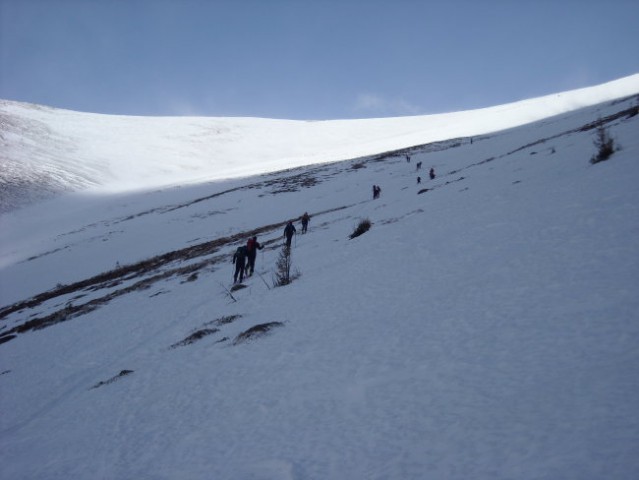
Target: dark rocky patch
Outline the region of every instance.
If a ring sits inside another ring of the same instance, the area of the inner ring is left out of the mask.
[[[242,315],[232,315],[228,316],[225,316],[207,323],[205,325],[213,324],[214,325],[221,326],[226,325],[232,323],[238,319],[242,317]]]
[[[178,347],[190,345],[203,338],[206,336],[216,333],[220,330],[216,328],[208,329],[201,329],[196,331],[181,341],[171,345],[171,348],[176,348]]]
[[[269,322],[271,323],[260,324],[253,327],[241,333],[237,336],[233,342],[233,345],[236,345],[262,337],[266,335],[275,328],[282,327],[284,324],[281,322]]]
[[[96,384],[89,389],[95,389],[102,386],[110,384],[120,379],[125,376],[126,376],[131,374],[135,372],[132,370],[123,370],[117,375],[116,375],[105,381],[101,381]]]

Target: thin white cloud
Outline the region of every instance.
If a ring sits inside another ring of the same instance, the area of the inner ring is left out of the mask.
[[[356,98],[353,110],[359,114],[390,116],[417,115],[424,112],[421,108],[401,98],[386,98],[380,95],[369,93],[360,93]]]
[[[176,116],[206,116],[202,109],[200,105],[196,105],[190,101],[186,99],[182,98],[173,98],[166,101],[165,104],[169,112],[169,115]]]

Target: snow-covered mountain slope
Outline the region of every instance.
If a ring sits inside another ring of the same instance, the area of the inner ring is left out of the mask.
[[[639,91],[629,98],[621,98],[499,132],[421,145],[405,150],[248,177],[109,195],[72,194],[3,215],[0,244],[0,471],[2,478],[29,479],[101,478],[118,479],[378,479],[635,478],[639,468],[639,410],[635,407],[639,388],[639,242]],[[295,237],[292,253],[293,269],[302,275],[284,288],[271,286],[284,223],[306,211],[312,215],[309,233]],[[246,280],[246,288],[230,293],[233,250],[254,232],[265,246],[256,259],[259,274]],[[604,127],[619,148],[608,161],[591,165],[597,126]],[[369,218],[373,228],[358,238],[349,239],[358,221]],[[381,198],[372,200],[371,186],[382,186]]]
[[[110,116],[74,112],[0,100],[0,137],[2,144],[0,183],[0,213],[63,192],[84,190],[121,191],[223,179],[269,172],[286,168],[347,159],[454,138],[480,135],[513,127],[587,106],[634,94],[639,90],[639,74],[602,85],[480,110],[439,115],[361,120],[321,121],[315,122],[246,118],[155,118]]]

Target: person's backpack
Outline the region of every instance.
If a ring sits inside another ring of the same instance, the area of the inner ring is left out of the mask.
[[[250,238],[247,242],[247,248],[248,252],[252,252],[255,248],[255,240],[252,238]]]
[[[235,264],[236,259],[240,262],[244,262],[245,258],[247,254],[247,248],[244,246],[239,246],[236,251],[233,259]]]
[[[285,229],[285,234],[288,236],[292,236],[295,231],[296,231],[295,228],[292,223],[289,222],[286,226]]]

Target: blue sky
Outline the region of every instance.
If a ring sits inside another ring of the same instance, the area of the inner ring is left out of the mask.
[[[639,0],[430,0],[43,0],[0,0],[0,98],[42,104],[75,110],[111,114],[237,116],[301,119],[365,118],[439,113],[484,107],[602,83],[639,72]]]

